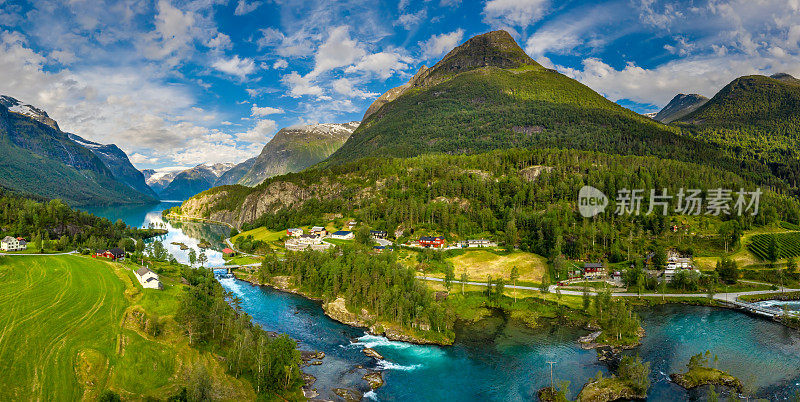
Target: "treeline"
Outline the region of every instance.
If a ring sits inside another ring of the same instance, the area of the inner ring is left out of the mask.
[[[414,271],[397,263],[395,253],[386,253],[373,256],[360,247],[339,247],[328,252],[315,252],[287,253],[285,259],[281,260],[273,256],[266,257],[257,273],[262,281],[277,275],[290,275],[295,281],[297,286],[309,296],[321,298],[326,301],[331,301],[341,296],[346,300],[346,305],[350,311],[360,311],[365,308],[379,319],[405,327],[450,334],[455,316],[445,305],[435,302],[431,291],[416,280]]]
[[[122,244],[134,244],[131,238],[140,240],[152,235],[152,230],[143,230],[129,227],[120,220],[114,222],[71,208],[58,199],[42,202],[0,192],[0,238],[7,236],[22,237],[31,243],[30,248],[37,251],[45,249],[66,251],[77,248],[84,248],[92,250],[116,247]]]
[[[253,191],[259,191],[276,182],[290,182],[312,195],[303,202],[287,206],[277,202],[268,208],[272,211],[245,225],[244,229],[265,226],[274,230],[319,223],[325,214],[336,212],[353,217],[375,228],[394,233],[395,229],[416,229],[444,235],[449,240],[486,236],[549,257],[561,255],[571,258],[625,260],[648,249],[650,240],[668,236],[672,225],[681,224],[674,212],[678,197],[671,199],[667,217],[656,207],[652,215],[644,215],[649,209],[649,190],[667,189],[674,197],[680,188],[705,190],[719,188],[737,191],[742,188],[752,191],[756,186],[734,174],[699,165],[648,157],[623,156],[570,150],[505,150],[470,156],[429,155],[408,159],[368,159],[320,170],[311,170],[268,180]],[[757,216],[720,216],[717,220],[734,220],[739,231],[777,221],[800,222],[800,204],[791,196],[775,193],[764,187]],[[577,210],[578,191],[585,185],[596,187],[611,198],[605,212],[592,219],[584,219]],[[617,192],[622,189],[644,189],[640,215],[615,215]]]
[[[189,287],[181,296],[176,319],[186,333],[192,346],[206,348],[223,357],[229,373],[237,377],[243,377],[249,380],[259,396],[269,397],[297,391],[303,383],[299,366],[301,359],[295,342],[286,335],[273,336],[251,321],[250,316],[243,312],[236,298],[215,280],[211,271],[184,267],[182,276],[189,282]]]

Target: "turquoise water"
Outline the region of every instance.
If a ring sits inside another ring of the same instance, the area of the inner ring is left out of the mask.
[[[365,398],[384,401],[437,400],[521,401],[535,399],[535,391],[551,382],[548,361],[554,362],[554,381],[570,381],[571,397],[577,395],[582,385],[599,371],[608,372],[604,365],[598,363],[595,351],[580,350],[575,339],[587,332],[557,326],[531,330],[498,314],[471,327],[456,327],[456,343],[450,347],[412,345],[366,334],[363,330],[338,323],[326,317],[319,304],[296,295],[257,286],[229,277],[219,277],[220,283],[242,300],[242,308],[267,330],[285,333],[298,341],[301,349],[326,352],[323,365],[307,367],[303,370],[318,378],[315,384],[322,398],[335,399],[332,389],[339,387],[355,389],[365,394]],[[740,378],[759,397],[778,400],[793,396],[800,390],[800,333],[773,322],[730,310],[697,306],[667,305],[644,309],[639,312],[647,334],[639,348],[630,353],[638,353],[652,366],[650,400],[663,401],[704,399],[704,390],[686,391],[668,381],[668,374],[683,371],[691,355],[709,350],[719,356],[718,367]],[[201,239],[218,242],[228,229],[214,225],[194,224],[170,228],[164,243],[177,240],[193,246]],[[146,211],[102,210],[97,213],[112,219],[121,218],[130,225],[139,226],[148,222],[160,222],[160,212],[166,205],[159,205]],[[381,370],[387,385],[371,393],[362,377],[369,370]],[[385,357],[380,362],[366,356],[361,351],[371,346]],[[178,260],[185,261],[185,255],[177,253]]]

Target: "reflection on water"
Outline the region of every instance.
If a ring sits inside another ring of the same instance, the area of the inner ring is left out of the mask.
[[[230,234],[230,229],[223,225],[188,222],[168,222],[163,219],[161,213],[165,210],[174,206],[180,205],[180,202],[163,202],[157,205],[141,206],[91,207],[83,207],[82,210],[115,221],[120,219],[130,226],[146,228],[152,223],[157,227],[167,229],[168,234],[155,238],[162,242],[169,253],[175,257],[180,263],[188,264],[189,249],[194,249],[197,253],[204,251],[209,261],[204,266],[215,267],[224,265],[221,251],[225,246],[223,240]],[[204,242],[211,244],[210,248],[202,250],[198,245]],[[187,250],[181,250],[181,243],[187,246]]]

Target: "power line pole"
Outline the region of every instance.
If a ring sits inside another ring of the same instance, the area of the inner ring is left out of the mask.
[[[555,391],[553,379],[553,365],[557,362],[551,361],[547,361],[546,363],[550,365],[551,389],[551,390]]]

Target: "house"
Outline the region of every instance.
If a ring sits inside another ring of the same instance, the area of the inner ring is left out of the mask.
[[[392,246],[388,246],[376,245],[377,246],[373,246],[373,251],[376,253],[381,253],[385,251],[393,251],[394,248]]]
[[[349,231],[335,231],[331,236],[332,238],[337,239],[349,240],[354,238],[354,236],[353,232]]]
[[[142,267],[134,272],[137,279],[143,288],[150,289],[162,289],[163,287],[162,283],[161,283],[157,274],[146,267]]]
[[[313,235],[302,235],[301,237],[288,239],[285,243],[285,248],[289,251],[304,251],[310,248],[315,251],[322,251],[332,247],[332,244],[323,242],[321,237]]]
[[[443,247],[445,242],[443,237],[438,236],[434,237],[424,236],[419,239],[419,245],[426,248],[432,247],[435,248],[439,248]]]
[[[310,229],[310,233],[314,235],[323,236],[327,235],[328,234],[327,230],[323,227],[319,226],[315,226]]]
[[[322,238],[319,236],[311,234],[305,234],[298,237],[297,241],[304,244],[317,244],[322,243]]]
[[[494,247],[498,245],[497,244],[487,239],[473,239],[471,240],[467,240],[466,242],[466,246],[472,248]]]
[[[100,258],[98,257],[113,259],[113,254],[112,254],[107,250],[96,250],[96,252],[91,256],[94,258]]]
[[[376,230],[371,230],[370,232],[370,236],[374,239],[386,239],[387,235],[387,233],[386,231]]]
[[[585,263],[583,268],[584,274],[584,279],[595,279],[603,277],[605,273],[604,263]]]
[[[25,238],[21,237],[18,237],[16,238],[19,242],[20,247],[26,247],[28,242],[27,242]]]
[[[304,234],[303,229],[299,228],[289,228],[291,229],[287,229],[287,235],[291,237],[298,237]]]
[[[20,241],[12,236],[7,236],[0,241],[0,250],[5,251],[16,251],[25,250],[26,246],[20,245]]]
[[[230,248],[224,248],[222,251],[223,255],[226,256],[232,256],[236,254],[236,252]]]
[[[124,259],[125,257],[125,251],[121,248],[113,248],[107,251],[111,254],[113,260]]]

